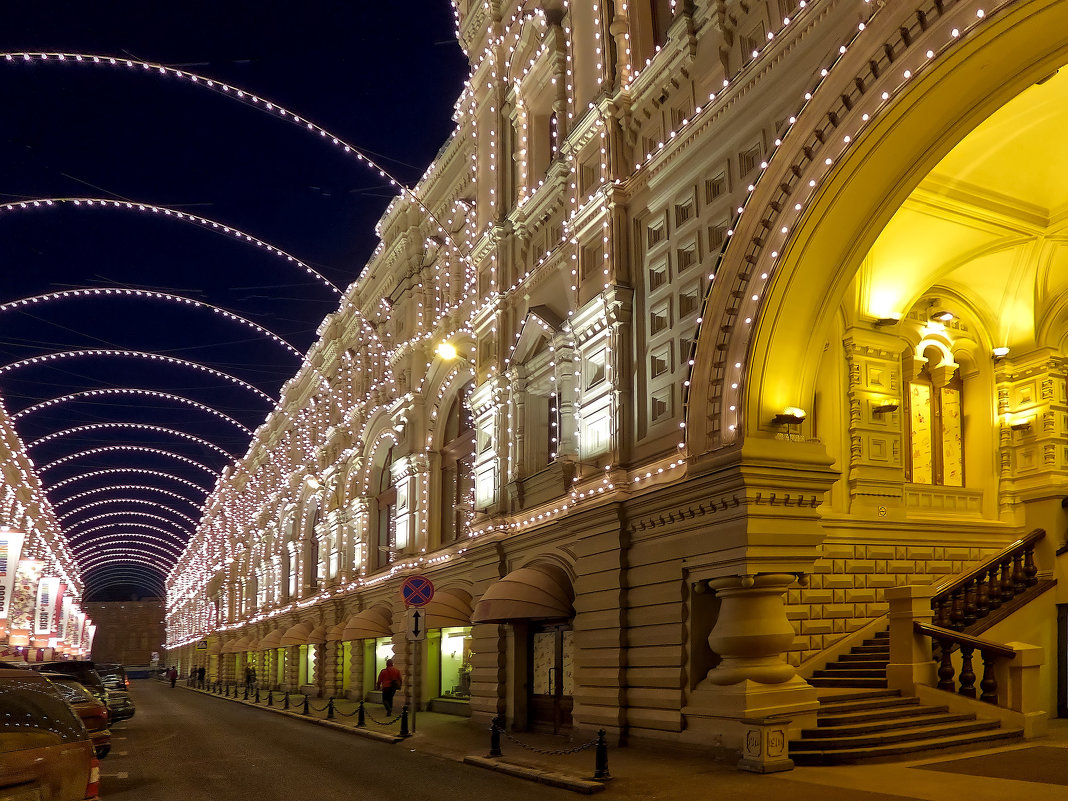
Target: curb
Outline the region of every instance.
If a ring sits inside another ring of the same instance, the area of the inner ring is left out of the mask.
[[[505,774],[518,778],[583,794],[593,794],[605,790],[606,784],[598,781],[582,779],[548,770],[511,763],[498,758],[469,755],[457,760],[463,763]],[[185,687],[190,691],[299,720],[392,745],[409,739],[369,729],[362,729],[335,721],[308,716],[280,708],[262,706],[236,697],[228,697],[191,687]],[[428,749],[426,753],[435,753]]]
[[[467,756],[463,759],[464,764],[468,764],[547,785],[585,794],[591,794],[603,791],[605,787],[605,783],[589,780],[578,779],[567,775],[546,770],[528,767],[507,762],[495,757]]]

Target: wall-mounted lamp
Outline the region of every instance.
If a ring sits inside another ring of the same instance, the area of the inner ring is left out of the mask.
[[[772,418],[772,424],[777,426],[790,425],[796,425],[802,423],[807,416],[805,411],[797,407],[786,407]]]
[[[1015,431],[1030,431],[1032,427],[1032,421],[1031,417],[1026,419],[1017,421],[1010,424],[1010,428]]]
[[[951,312],[947,310],[935,310],[930,313],[929,318],[930,320],[944,323],[947,323],[955,319],[955,315]]]
[[[873,325],[877,327],[881,327],[894,325],[900,322],[901,318],[899,314],[890,316],[878,318],[873,321]]]
[[[435,350],[438,356],[447,361],[451,361],[457,357],[457,350],[455,346],[449,342],[443,342],[438,344]]]
[[[873,414],[879,415],[896,411],[899,409],[899,404],[890,402],[892,403],[886,403],[875,406],[872,410]]]
[[[993,348],[992,353],[993,358],[996,360],[1003,358],[1009,354],[1010,350],[1008,347],[1002,346]]]

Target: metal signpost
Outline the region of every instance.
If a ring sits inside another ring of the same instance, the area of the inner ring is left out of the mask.
[[[406,608],[406,621],[405,632],[407,640],[414,644],[413,668],[410,672],[414,678],[413,686],[413,702],[411,712],[410,730],[413,734],[416,730],[416,720],[420,697],[416,697],[415,690],[421,695],[421,668],[422,648],[420,644],[426,640],[426,613],[421,609],[433,600],[434,588],[432,581],[424,576],[417,575],[406,578],[401,587],[401,592]]]

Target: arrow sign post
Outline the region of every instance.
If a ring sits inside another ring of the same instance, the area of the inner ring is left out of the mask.
[[[426,627],[425,625],[426,613],[419,608],[413,608],[406,611],[406,634],[408,641],[417,642],[425,641],[426,637]]]

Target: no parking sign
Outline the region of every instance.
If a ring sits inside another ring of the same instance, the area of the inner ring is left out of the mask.
[[[405,579],[401,587],[401,592],[406,608],[413,607],[421,607],[427,605],[432,599],[434,595],[434,586],[430,579],[423,576],[412,576]]]

